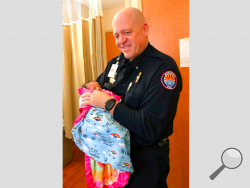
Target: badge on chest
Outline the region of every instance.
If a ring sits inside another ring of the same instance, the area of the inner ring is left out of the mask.
[[[142,73],[141,71],[136,78],[135,83],[135,84],[138,83],[139,80]],[[131,86],[132,86],[132,82],[130,82],[129,86],[128,86],[127,90],[128,92]]]
[[[113,64],[109,72],[108,77],[114,77],[116,73],[118,66],[117,64]]]
[[[108,74],[109,79],[110,77],[109,82],[112,84],[114,84],[116,80],[115,81],[116,74],[117,76],[117,71],[119,64],[119,58],[117,58],[117,63],[112,65],[112,66]]]

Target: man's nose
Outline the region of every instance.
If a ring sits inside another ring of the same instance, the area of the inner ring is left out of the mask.
[[[126,37],[125,37],[121,35],[120,37],[119,35],[119,43],[122,44],[126,42]]]

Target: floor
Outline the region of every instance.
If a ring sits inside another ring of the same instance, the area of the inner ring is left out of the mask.
[[[78,148],[75,144],[73,147],[72,145],[73,153],[73,160],[67,165],[63,168],[63,188],[88,188],[86,181],[84,163],[84,153],[78,149]]]

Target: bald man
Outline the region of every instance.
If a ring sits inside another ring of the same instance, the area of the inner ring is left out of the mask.
[[[168,138],[173,132],[173,122],[176,112],[180,93],[182,89],[182,79],[178,67],[173,59],[169,56],[156,49],[148,42],[149,28],[142,13],[138,9],[130,7],[121,10],[115,16],[112,23],[114,36],[116,40],[116,45],[121,51],[120,55],[112,59],[108,64],[104,72],[96,80],[103,89],[109,90],[121,96],[121,101],[117,101],[105,93],[98,91],[91,93],[86,93],[80,97],[85,101],[81,105],[90,105],[105,109],[110,112],[114,119],[130,131],[130,140],[131,148],[130,155],[134,168],[134,172],[130,175],[129,182],[124,188],[167,188],[166,180],[169,172],[169,142]]]

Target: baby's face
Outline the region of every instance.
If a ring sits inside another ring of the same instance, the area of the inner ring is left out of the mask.
[[[91,82],[86,84],[86,88],[92,91],[93,91],[97,90],[102,91],[101,86],[96,82]]]

